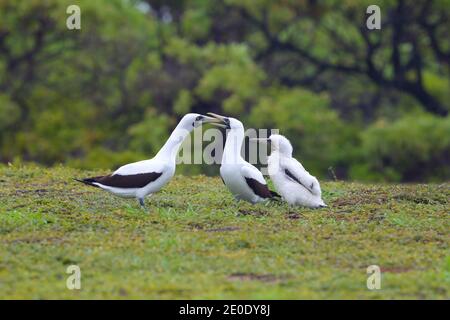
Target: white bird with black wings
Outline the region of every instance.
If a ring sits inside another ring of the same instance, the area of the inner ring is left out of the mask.
[[[255,167],[243,159],[241,155],[241,149],[244,138],[244,126],[240,121],[234,118],[226,117],[211,113],[207,114],[221,121],[224,124],[213,123],[213,125],[225,127],[228,131],[220,169],[220,175],[224,183],[233,195],[236,200],[244,200],[253,204],[265,201],[269,199],[279,197],[277,193],[270,190],[261,172]]]
[[[312,176],[302,165],[299,161],[292,157],[293,148],[288,139],[281,135],[272,134],[269,138],[250,139],[253,140],[262,141],[271,143],[271,153],[268,159],[268,167],[269,175],[278,193],[291,205],[299,205],[314,208],[327,207],[321,197],[321,190],[320,185],[316,177]]]
[[[218,122],[217,119],[193,113],[189,113],[183,117],[166,142],[154,158],[133,163],[122,166],[110,175],[93,177],[80,180],[76,180],[91,186],[97,187],[122,197],[133,197],[137,198],[141,206],[144,207],[144,198],[147,196],[159,191],[174,175],[176,166],[176,158],[179,148],[184,140],[194,128],[208,122]]]

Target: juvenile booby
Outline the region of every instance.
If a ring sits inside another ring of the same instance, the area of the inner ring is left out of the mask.
[[[80,180],[76,180],[91,186],[97,187],[122,197],[136,197],[142,207],[144,207],[144,198],[160,190],[174,175],[176,166],[176,157],[180,146],[185,138],[194,128],[199,127],[202,123],[213,122],[218,122],[217,119],[193,113],[189,113],[184,116],[171,134],[169,138],[154,158],[124,165],[110,175],[93,177]]]
[[[246,161],[241,156],[241,148],[244,138],[244,126],[240,121],[234,118],[226,117],[211,113],[207,114],[217,119],[222,121],[223,124],[214,123],[212,125],[221,126],[227,129],[228,133],[224,149],[220,170],[220,175],[224,183],[233,195],[236,200],[244,200],[253,204],[267,200],[276,197],[280,197],[278,194],[270,190],[261,172],[255,167]]]
[[[253,140],[262,141],[271,143],[271,153],[268,159],[268,167],[269,175],[274,184],[276,191],[291,205],[299,205],[314,208],[327,207],[321,197],[321,189],[318,180],[307,171],[305,169],[299,161],[292,157],[293,148],[288,139],[281,135],[272,134],[269,138],[250,139]]]

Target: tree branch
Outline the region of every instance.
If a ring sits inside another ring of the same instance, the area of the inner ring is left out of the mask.
[[[267,41],[267,48],[255,56],[259,58],[280,52],[287,52],[294,53],[314,66],[321,72],[328,70],[344,73],[365,75],[376,84],[383,87],[394,88],[415,97],[424,107],[428,111],[435,114],[444,116],[448,114],[448,110],[426,90],[422,82],[423,59],[420,49],[414,35],[410,36],[404,33],[409,32],[408,24],[412,21],[404,12],[409,10],[403,0],[398,0],[396,7],[388,14],[388,23],[384,23],[385,28],[392,28],[391,47],[392,53],[389,63],[392,67],[394,73],[392,78],[387,78],[382,70],[379,70],[375,62],[375,54],[382,47],[381,37],[378,41],[372,42],[369,35],[370,31],[364,26],[358,27],[365,44],[365,58],[362,66],[357,63],[351,64],[332,62],[328,58],[315,56],[311,50],[300,47],[292,42],[284,41],[271,32],[268,24],[267,12],[262,14],[263,19],[259,19],[241,7],[235,7],[243,17],[261,32]],[[400,45],[405,42],[409,42],[413,49],[406,63],[402,63]],[[433,32],[430,37],[435,52],[442,59],[447,59],[447,53],[442,52],[437,44],[435,35]],[[292,87],[296,82],[299,86],[311,82],[307,77],[305,81],[281,77],[282,82]],[[410,80],[406,74],[413,69],[416,76],[414,80]],[[357,49],[352,60],[358,61]],[[336,32],[331,35],[336,37]]]

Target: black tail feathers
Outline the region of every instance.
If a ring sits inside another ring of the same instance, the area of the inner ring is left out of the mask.
[[[92,183],[97,182],[95,179],[96,178],[87,178],[80,180],[81,179],[74,178],[75,181],[80,182],[84,184],[89,185],[95,187],[99,187],[96,185]]]

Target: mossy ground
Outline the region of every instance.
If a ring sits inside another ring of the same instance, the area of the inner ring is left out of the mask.
[[[371,185],[343,182],[322,182],[324,197],[330,208],[318,210],[300,208],[290,209],[286,204],[253,205],[234,202],[218,177],[185,177],[178,175],[159,193],[146,200],[149,212],[142,212],[135,200],[118,198],[101,190],[82,185],[72,180],[73,177],[83,177],[106,172],[84,172],[62,167],[47,169],[29,166],[21,167],[1,166],[0,171],[0,298],[63,299],[105,298],[120,299],[136,298],[157,299],[276,299],[355,298],[360,299],[449,298],[450,270],[449,245],[449,211],[450,185]],[[366,286],[366,267],[374,264],[380,266],[382,271],[381,290],[369,291]],[[73,264],[81,267],[81,290],[67,290],[66,285],[66,267]]]

